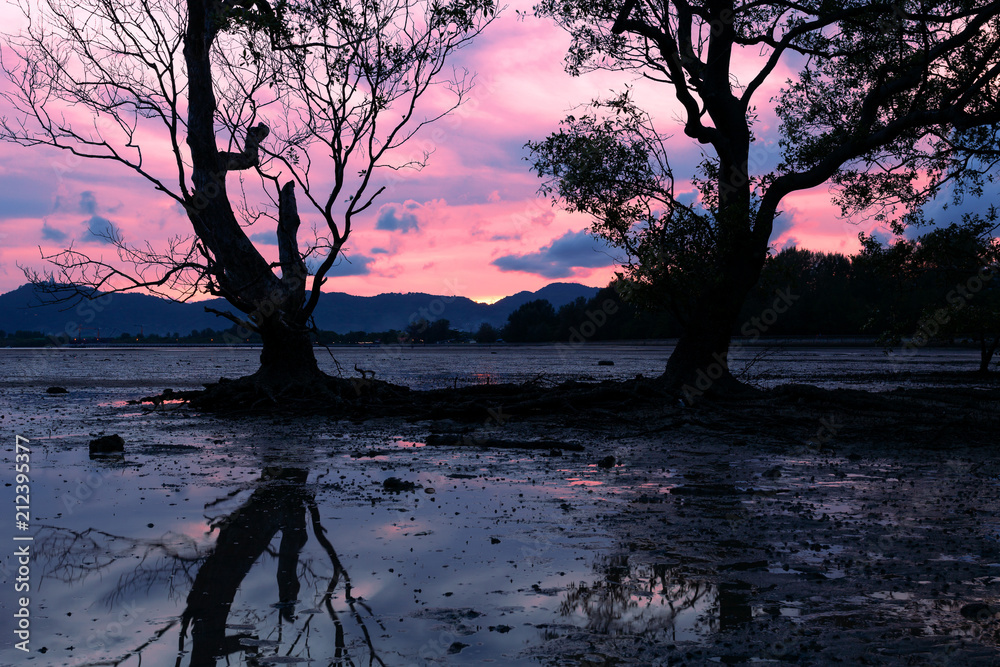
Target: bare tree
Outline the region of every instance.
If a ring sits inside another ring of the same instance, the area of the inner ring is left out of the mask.
[[[9,35],[2,69],[14,87],[3,95],[14,113],[0,121],[0,138],[29,147],[52,147],[132,170],[185,209],[192,232],[173,237],[165,249],[130,241],[114,229],[106,232],[118,255],[110,260],[70,247],[46,258],[56,270],[28,275],[38,282],[75,285],[79,294],[140,288],[182,300],[204,292],[226,298],[235,312],[215,312],[263,338],[260,370],[245,381],[270,396],[294,386],[310,391],[331,380],[318,370],[310,338],[311,320],[329,271],[342,256],[356,217],[371,207],[387,185],[378,170],[419,169],[426,163],[428,150],[401,157],[400,150],[419,130],[460,105],[472,88],[472,77],[463,70],[444,71],[449,57],[476,36],[496,15],[493,0],[240,0],[84,0],[80,3],[44,0],[39,11],[27,0],[20,4],[29,26],[18,35]],[[247,235],[248,226],[269,224],[277,235],[278,261],[268,261]],[[299,199],[321,223],[312,243],[299,246]],[[418,113],[418,103],[436,85],[453,94],[445,106]]]
[[[537,173],[549,179],[547,187],[569,208],[593,214],[595,232],[632,251],[636,260],[625,272],[645,300],[672,306],[686,328],[665,368],[664,380],[693,398],[710,389],[739,389],[728,368],[728,350],[745,297],[759,278],[784,197],[830,182],[836,187],[835,201],[847,216],[865,212],[891,223],[917,221],[921,206],[948,186],[958,193],[980,193],[1000,157],[1000,3],[978,0],[803,2],[743,0],[580,0],[541,0],[535,11],[556,20],[574,38],[565,63],[572,74],[598,69],[635,72],[654,82],[679,103],[683,133],[701,146],[705,157],[693,179],[700,195],[699,207],[674,198],[674,177],[666,161],[663,140],[627,95],[599,103],[595,114],[567,118],[563,130],[532,146]],[[758,105],[773,105],[781,122],[782,140],[770,147],[757,140]],[[783,67],[799,68],[797,80],[787,82]],[[786,86],[774,97],[774,84]]]

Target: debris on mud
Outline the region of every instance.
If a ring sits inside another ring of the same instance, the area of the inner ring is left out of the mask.
[[[91,455],[100,454],[116,454],[124,452],[124,439],[116,433],[112,435],[102,436],[92,440],[89,443],[89,451]]]
[[[429,446],[460,447],[475,447],[503,449],[548,450],[563,450],[579,452],[585,449],[582,445],[554,440],[513,440],[490,437],[479,434],[430,434],[425,439],[425,444]]]

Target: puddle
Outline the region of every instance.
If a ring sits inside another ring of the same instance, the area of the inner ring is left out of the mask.
[[[82,449],[38,444],[36,451],[36,594],[33,598],[36,647],[54,664],[175,664],[180,646],[181,665],[293,664],[297,660],[422,664],[461,655],[461,660],[498,659],[507,664],[533,664],[518,653],[549,635],[570,592],[594,578],[593,558],[613,545],[590,521],[597,502],[558,477],[538,485],[501,474],[505,456],[447,452],[412,464],[408,453],[421,450],[419,442],[387,439],[349,448],[387,453],[359,459],[348,448],[311,455],[308,465],[253,465],[274,455],[232,456],[247,441],[240,436],[185,443],[130,447],[127,461],[113,465],[90,461]],[[388,479],[405,480],[414,486],[391,492]],[[472,469],[480,474],[452,473]]]

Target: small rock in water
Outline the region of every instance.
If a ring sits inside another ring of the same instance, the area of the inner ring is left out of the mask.
[[[614,456],[610,455],[605,457],[598,461],[597,465],[601,468],[609,469],[615,467],[616,460]]]
[[[114,435],[104,436],[91,440],[89,444],[90,454],[99,454],[120,453],[124,453],[124,440],[119,435],[115,434]]]
[[[383,482],[383,489],[390,492],[398,492],[411,491],[415,490],[416,486],[413,482],[404,481],[396,477],[390,477]]]
[[[67,394],[69,393],[67,389],[63,387],[57,386],[51,386],[46,389],[46,394]]]
[[[781,471],[779,466],[776,466],[762,473],[763,478],[764,477],[773,479],[781,476]]]
[[[597,365],[600,366],[613,366],[615,365],[613,361],[609,360],[599,360]]]

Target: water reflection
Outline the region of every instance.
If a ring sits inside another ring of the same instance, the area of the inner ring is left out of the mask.
[[[588,631],[598,634],[640,636],[652,641],[667,641],[696,640],[710,633],[734,629],[752,619],[748,587],[738,583],[724,583],[717,586],[701,577],[687,575],[683,566],[673,563],[630,562],[630,555],[622,554],[600,559],[596,568],[601,577],[592,584],[572,585],[560,607],[560,614],[565,617],[581,617]]]
[[[241,507],[213,525],[219,532],[215,548],[199,569],[187,599],[187,606],[182,616],[181,641],[182,649],[189,627],[191,636],[191,667],[214,667],[217,658],[241,651],[248,652],[248,660],[259,648],[285,643],[280,640],[258,640],[247,630],[231,635],[226,635],[227,619],[238,589],[252,567],[265,552],[279,531],[281,535],[277,553],[276,585],[278,598],[279,623],[294,624],[300,588],[299,573],[299,555],[307,540],[307,514],[315,537],[330,560],[333,570],[321,603],[336,627],[334,665],[339,665],[347,657],[344,627],[331,601],[338,584],[343,581],[345,599],[364,636],[370,655],[369,664],[384,664],[375,651],[362,614],[371,611],[351,594],[350,579],[323,527],[313,491],[305,486],[309,471],[299,468],[265,468],[258,487]],[[288,642],[287,659],[294,650],[308,651],[309,632],[316,610],[309,610],[308,618]],[[257,664],[272,664],[279,661],[265,658]],[[282,664],[293,661],[283,658]]]
[[[174,616],[155,632],[153,639],[122,653],[117,646],[118,659],[100,664],[120,664],[145,658],[162,665],[163,643],[180,625],[175,666],[208,667],[225,664],[260,665],[306,663],[317,651],[329,657],[328,665],[385,664],[376,651],[366,623],[372,622],[372,610],[352,593],[351,579],[324,528],[313,485],[307,485],[308,469],[291,467],[266,467],[248,490],[253,490],[243,503],[211,520],[209,534],[217,533],[214,545],[208,548],[196,538],[171,532],[155,540],[132,539],[92,529],[81,532],[49,528],[39,545],[48,556],[46,576],[72,583],[113,572],[115,563],[134,558],[138,565],[120,577],[105,601],[111,607],[166,586],[174,599],[187,594],[181,617]],[[319,560],[300,557],[311,535],[325,556]],[[271,586],[262,588],[261,569],[276,563]],[[232,502],[242,491],[236,491],[205,506],[207,510]],[[352,638],[342,616],[346,611],[361,636]],[[88,642],[88,649],[112,648],[114,641]],[[255,600],[248,613],[245,602],[234,606],[238,595]],[[304,580],[308,587],[308,606],[299,602]],[[265,602],[276,598],[269,615]],[[239,618],[229,618],[238,606]]]

